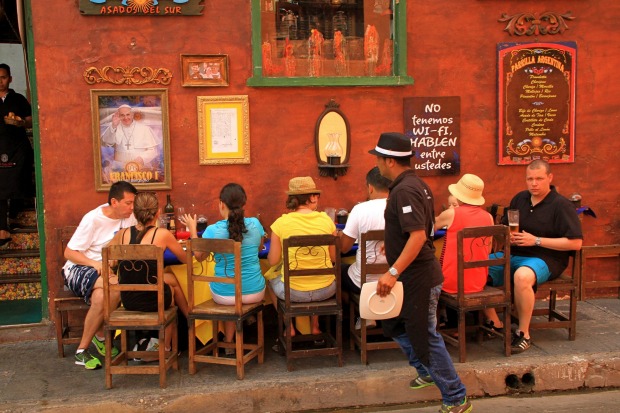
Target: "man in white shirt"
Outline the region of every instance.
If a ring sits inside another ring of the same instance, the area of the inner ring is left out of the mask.
[[[87,369],[96,369],[101,367],[101,361],[89,353],[88,348],[92,340],[101,355],[105,355],[105,347],[103,331],[103,282],[100,276],[102,267],[102,250],[108,243],[119,229],[133,226],[137,223],[133,214],[133,206],[135,195],[137,191],[133,185],[124,181],[118,181],[111,186],[108,197],[108,203],[102,205],[87,213],[82,219],[79,225],[64,251],[64,256],[67,260],[63,268],[63,274],[67,287],[76,295],[84,298],[85,302],[91,306],[85,317],[83,334],[75,356],[75,364],[82,365]],[[112,347],[112,355],[118,354],[118,349]],[[116,301],[120,303],[120,297],[116,297]]]
[[[369,200],[358,204],[352,209],[348,217],[346,225],[340,236],[341,244],[341,250],[344,254],[349,251],[355,242],[360,239],[362,233],[372,230],[383,230],[385,227],[384,214],[390,181],[381,175],[378,168],[374,167],[367,173],[366,182]],[[355,264],[342,266],[342,289],[359,295],[361,291],[360,271],[361,267],[361,249],[357,249]],[[379,263],[385,263],[386,259],[381,250],[380,242],[371,242],[367,247],[368,261]],[[381,274],[376,274],[369,277],[366,281],[376,281]]]

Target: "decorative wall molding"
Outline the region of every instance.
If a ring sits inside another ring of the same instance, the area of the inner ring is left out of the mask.
[[[504,12],[498,22],[508,22],[504,30],[508,32],[510,35],[523,36],[523,35],[530,36],[562,34],[568,27],[565,21],[576,19],[572,16],[570,11],[562,14],[551,12],[544,12],[538,18],[537,13],[521,13],[510,16]]]
[[[106,82],[118,85],[124,84],[131,85],[142,85],[148,83],[152,83],[164,85],[170,84],[172,76],[172,72],[168,69],[164,68],[159,68],[155,69],[150,67],[119,67],[105,66],[100,69],[94,67],[90,67],[86,69],[83,75],[85,81],[89,84],[102,83]]]

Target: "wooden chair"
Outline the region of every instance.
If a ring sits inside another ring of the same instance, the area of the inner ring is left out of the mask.
[[[615,280],[588,280],[586,269],[587,259],[612,258],[620,259],[620,244],[613,244],[611,245],[583,246],[581,250],[582,254],[581,259],[581,271],[580,275],[581,279],[581,287],[579,298],[582,300],[586,299],[586,289],[607,288],[620,288],[620,278],[616,278]],[[620,276],[620,271],[618,271],[616,266],[615,274]],[[620,297],[620,289],[619,291],[619,299]]]
[[[114,245],[103,248],[102,273],[104,296],[104,329],[106,337],[105,366],[106,388],[112,388],[112,374],[159,374],[160,387],[165,389],[167,370],[171,367],[178,371],[177,307],[173,306],[164,310],[164,290],[165,286],[163,272],[163,250],[155,245],[145,244],[132,244],[128,245]],[[152,355],[153,351],[129,351],[127,330],[153,330],[158,332],[158,363],[141,364],[131,364],[127,363],[134,358],[144,358]],[[121,306],[117,308],[110,301],[112,293],[122,292],[151,292],[157,295],[157,312],[149,312],[129,311]],[[118,266],[118,272],[135,270],[147,265],[147,261],[156,262],[157,280],[156,284],[110,284],[109,279],[111,272],[110,267]],[[113,358],[111,354],[114,336],[118,329],[121,333],[121,346],[119,354]],[[173,331],[171,351],[165,351],[164,331],[171,324]]]
[[[54,296],[54,307],[56,316],[55,323],[56,335],[59,357],[64,357],[64,345],[71,344],[79,344],[83,331],[84,313],[88,311],[89,307],[82,297],[78,297],[65,287],[57,290]],[[57,228],[57,238],[59,247],[58,256],[59,269],[58,271],[64,284],[63,266],[66,261],[64,257],[64,251],[69,241],[77,228],[76,226],[67,226],[62,228]]]
[[[569,266],[560,277],[537,286],[536,302],[546,302],[543,308],[539,307],[534,309],[530,326],[530,330],[542,329],[565,328],[568,330],[568,337],[571,341],[575,340],[576,334],[577,304],[581,277],[580,273],[581,269],[581,251],[571,251]],[[558,296],[560,297],[568,295],[569,301],[569,308],[568,312],[561,311],[557,306]]]
[[[292,372],[294,359],[321,356],[337,356],[339,368],[343,366],[342,331],[342,321],[343,315],[340,276],[340,249],[337,242],[337,237],[330,235],[305,235],[286,238],[283,242],[283,261],[285,292],[285,300],[278,299],[277,307],[278,311],[278,337],[281,344],[279,349],[286,354],[287,370]],[[334,297],[322,301],[304,302],[292,302],[290,295],[290,277],[316,276],[318,275],[334,275],[336,279],[336,293]],[[305,335],[297,334],[291,338],[292,322],[293,318],[307,316],[323,316],[327,316],[327,321],[324,327],[325,331],[318,335],[309,334]],[[306,269],[297,269],[299,258],[309,255],[322,258],[325,263],[320,268]],[[311,343],[317,340],[325,340],[325,346],[321,348],[293,348],[295,344]],[[336,260],[332,267],[328,248],[333,245],[336,250]],[[331,332],[331,316],[336,316],[335,337]]]
[[[350,304],[349,309],[350,321],[349,325],[350,337],[350,347],[353,351],[357,345],[360,350],[362,364],[368,364],[368,351],[387,349],[395,349],[399,348],[398,344],[392,340],[386,340],[383,334],[383,330],[380,328],[367,329],[367,324],[365,319],[360,319],[361,328],[357,331],[355,327],[357,317],[359,317],[359,295],[355,294],[350,294]],[[389,267],[387,263],[377,263],[373,261],[368,261],[368,252],[369,242],[377,255],[378,254],[379,242],[384,240],[385,234],[385,230],[374,230],[362,233],[359,246],[362,259],[361,263],[361,285],[366,284],[367,274],[381,274],[386,273]],[[381,337],[384,339],[368,341],[369,336],[374,337]]]
[[[509,227],[501,225],[489,226],[465,228],[457,233],[457,293],[451,294],[442,291],[439,302],[457,311],[458,315],[458,336],[454,336],[455,329],[445,329],[439,330],[445,341],[459,348],[459,362],[466,362],[466,314],[470,311],[478,311],[478,319],[475,327],[478,333],[478,340],[482,340],[483,331],[504,338],[504,351],[507,358],[511,353],[511,303],[510,256]],[[486,286],[482,292],[464,294],[464,284],[465,270],[471,268],[488,267],[497,265],[504,265],[504,285],[498,288]],[[476,261],[466,259],[465,250],[466,246],[464,242],[467,238],[472,240],[470,248],[477,248],[485,246],[489,248],[493,245],[504,245],[503,255],[500,259],[491,256],[487,259]],[[504,318],[503,322],[504,326],[503,333],[485,327],[483,317],[480,310],[494,308],[503,310]]]
[[[236,366],[237,379],[242,380],[244,376],[244,365],[255,357],[261,365],[264,360],[264,348],[263,303],[242,304],[241,249],[241,243],[230,239],[203,239],[197,238],[187,242],[187,269],[189,314],[188,318],[189,332],[189,374],[196,374],[196,362],[210,363]],[[235,290],[235,305],[222,305],[215,303],[212,299],[198,304],[194,304],[194,284],[198,282],[234,284]],[[208,255],[207,260],[218,261],[234,260],[234,274],[229,274],[225,277],[217,277],[194,273],[192,262],[194,252],[201,252]],[[197,320],[211,320],[213,324],[213,340],[200,350],[196,350],[195,333]],[[218,327],[219,321],[232,321],[236,324],[235,343],[227,343],[219,340],[218,333]],[[254,315],[257,320],[257,343],[247,343],[244,338],[244,321]],[[235,358],[228,358],[219,356],[219,349],[235,348]]]

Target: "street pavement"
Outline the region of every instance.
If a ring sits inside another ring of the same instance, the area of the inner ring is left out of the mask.
[[[74,346],[66,346],[66,358],[58,358],[55,340],[24,341],[0,344],[0,412],[99,412],[112,413],[189,411],[194,412],[291,412],[332,409],[336,411],[347,411],[359,406],[379,408],[425,402],[435,410],[440,403],[440,395],[435,386],[413,391],[407,386],[415,373],[398,349],[369,352],[369,365],[361,365],[358,351],[350,351],[345,341],[345,365],[339,369],[335,357],[320,357],[294,361],[295,371],[287,372],[284,358],[271,350],[275,334],[275,313],[270,306],[266,311],[266,348],[264,365],[253,361],[246,365],[245,380],[237,381],[234,367],[199,364],[196,375],[188,375],[186,351],[180,357],[180,371],[169,371],[167,389],[160,389],[157,375],[113,376],[113,389],[105,390],[104,370],[88,371],[73,363]],[[532,347],[525,353],[504,357],[501,340],[490,340],[479,344],[472,340],[467,342],[468,358],[467,363],[458,363],[456,348],[448,346],[456,367],[475,406],[478,398],[509,395],[515,397],[560,390],[572,390],[620,388],[620,299],[596,299],[578,302],[577,340],[569,342],[567,330],[537,330],[532,333]],[[19,334],[28,335],[28,327],[23,327]],[[7,329],[0,329],[0,337],[9,334]],[[474,411],[496,411],[484,409]]]

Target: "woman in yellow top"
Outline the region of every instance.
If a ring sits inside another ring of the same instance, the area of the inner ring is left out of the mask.
[[[272,230],[268,260],[271,266],[277,265],[282,259],[282,241],[290,236],[305,235],[336,234],[336,227],[331,218],[325,212],[316,212],[321,191],[317,189],[315,184],[311,177],[295,177],[290,180],[286,206],[291,212],[284,214],[271,225]],[[336,291],[335,276],[321,275],[323,276],[291,277],[291,302],[304,302],[321,301],[332,297]],[[323,268],[331,265],[335,258],[335,250],[333,246],[324,252],[329,255],[318,254],[313,256],[303,254],[297,258],[297,269]],[[276,302],[274,295],[284,300],[284,287],[283,276],[279,276],[269,281],[270,292],[274,306]],[[312,334],[320,334],[318,316],[312,316]]]

